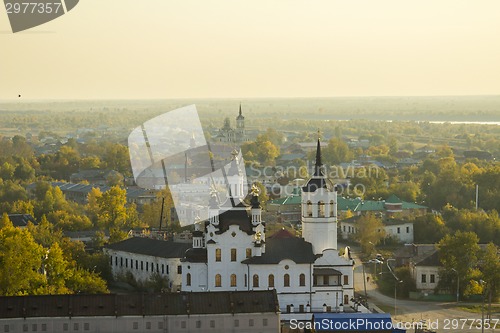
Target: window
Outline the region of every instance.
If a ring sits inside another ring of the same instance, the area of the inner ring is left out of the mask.
[[[112,267],[113,263],[113,256],[110,256],[110,264]]]
[[[247,248],[246,251],[246,258],[251,258],[252,256],[252,250],[251,248]]]
[[[237,285],[237,279],[236,274],[231,274],[230,279],[230,286],[232,287],[236,287]]]
[[[310,216],[308,217],[312,216],[312,203],[311,201],[307,201],[307,216]]]
[[[138,322],[133,322],[133,329],[136,330],[138,329]]]
[[[305,286],[305,274],[300,274],[299,279],[299,285],[301,286]]]
[[[410,232],[410,228],[408,225],[406,228],[406,233],[409,233]]]
[[[221,260],[221,249],[217,248],[215,251],[215,260],[216,262],[220,262]]]
[[[28,324],[23,324],[23,331],[26,332],[28,331]]]
[[[234,248],[232,248],[231,251],[231,261],[234,262],[236,261],[237,254],[237,250]]]
[[[330,202],[330,215],[331,217],[335,216],[334,211],[334,204],[333,200],[331,201]]]
[[[164,322],[160,321],[158,323],[158,329],[163,329],[164,327],[163,323]]]
[[[197,320],[196,323],[195,327],[196,325],[196,328],[201,328],[201,320]]]
[[[268,279],[268,287],[270,288],[274,288],[274,276],[273,274],[269,274]]]
[[[430,276],[430,283],[435,283],[435,276],[436,275],[432,274]]]
[[[151,272],[154,272],[154,264],[155,263],[151,262]]]
[[[253,287],[259,287],[259,276],[256,274],[254,274],[253,277]]]
[[[184,329],[186,328],[186,321],[181,321],[181,328]]]
[[[289,287],[290,285],[290,278],[289,274],[285,274],[284,277],[284,287]]]
[[[268,326],[268,319],[267,318],[263,318],[263,326]]]
[[[182,274],[182,267],[183,266],[179,265],[177,267],[177,274]]]
[[[47,332],[47,323],[46,325],[45,323],[41,325],[41,330],[45,332],[46,330]]]
[[[215,287],[221,287],[221,276],[220,274],[216,274],[215,277]]]
[[[422,283],[426,283],[426,274],[422,274],[421,277],[421,281]]]
[[[186,278],[186,286],[191,286],[191,274],[189,273],[187,273]]]
[[[10,332],[10,326],[8,325],[4,325],[4,332]]]
[[[166,265],[166,274],[169,274],[169,265]]]
[[[215,320],[211,320],[210,322],[210,326],[211,328],[215,328]]]
[[[344,275],[343,277],[344,279],[343,283],[344,285],[348,285],[349,283],[349,277],[348,275]]]
[[[32,324],[32,331],[35,331],[33,332],[37,331],[37,324]]]
[[[159,265],[157,262],[156,267],[156,272],[159,273]]]
[[[78,331],[79,329],[79,323],[74,323],[73,328],[74,331]]]
[[[397,227],[397,233],[400,234],[401,232],[401,228],[399,227]]]
[[[165,272],[165,267],[163,263],[161,266],[161,273],[164,274]]]
[[[143,268],[144,264],[142,260],[141,263],[141,272],[144,268],[144,266]]]
[[[151,322],[146,322],[146,329],[151,329]]]
[[[239,321],[240,320],[236,319],[234,321],[234,327],[239,327]]]
[[[249,319],[249,326],[254,326],[254,319]]]
[[[63,326],[63,331],[68,331],[68,325],[69,327],[68,323],[64,323]]]
[[[136,260],[135,263],[135,268],[138,269],[138,260]]]
[[[115,257],[115,266],[118,266],[118,257]]]
[[[319,201],[318,204],[318,216],[320,217],[324,217],[325,215],[325,205],[323,201]]]
[[[90,329],[90,324],[88,323],[84,323],[84,329],[85,331],[89,331]]]
[[[125,261],[125,267],[128,268],[128,258],[126,258]]]
[[[244,285],[246,288],[248,283],[247,282],[247,274],[245,274],[244,277]]]
[[[343,225],[343,231],[346,232],[346,227],[347,226]]]

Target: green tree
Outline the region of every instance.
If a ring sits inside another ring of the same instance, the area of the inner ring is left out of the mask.
[[[489,301],[491,304],[492,298],[498,298],[500,291],[500,262],[498,252],[499,254],[499,248],[492,243],[489,243],[484,250],[480,251],[480,266],[482,274],[482,279],[486,282],[488,292]]]
[[[356,227],[357,231],[354,235],[355,240],[360,243],[363,253],[367,254],[371,254],[374,250],[376,244],[380,242],[385,236],[385,231],[384,226],[381,220],[371,213],[362,216],[358,219],[356,223]]]
[[[114,227],[119,229],[125,226],[127,221],[126,198],[126,190],[121,188],[118,186],[114,186],[107,191],[102,194],[102,196],[97,199],[98,207],[99,205],[98,218],[98,225],[102,228],[109,228]]]
[[[327,147],[322,149],[322,156],[325,164],[334,165],[339,164],[343,162],[350,162],[354,157],[354,155],[345,142],[338,138],[334,137],[329,140]]]
[[[446,235],[438,244],[440,260],[443,265],[444,269],[447,273],[442,275],[449,276],[453,269],[455,270],[460,281],[460,293],[468,295],[475,286],[473,281],[477,279],[478,272],[477,268],[480,248],[478,244],[479,240],[476,234],[472,232],[466,232],[458,231],[451,235]],[[440,287],[449,287],[451,284],[447,278],[439,280]]]
[[[9,296],[17,295],[38,294],[42,292],[46,286],[46,280],[44,275],[39,272],[42,267],[42,259],[45,254],[44,248],[36,243],[31,235],[27,230],[23,230],[7,225],[0,229],[0,295]]]
[[[67,280],[71,277],[73,272],[69,269],[69,265],[68,261],[64,258],[62,249],[57,242],[54,242],[48,251],[47,256],[45,262],[45,269],[50,292],[52,294],[67,294],[72,291],[66,287]]]
[[[414,221],[414,239],[416,243],[436,243],[440,241],[449,231],[444,222],[441,216],[433,214],[427,214],[422,216],[416,217]]]

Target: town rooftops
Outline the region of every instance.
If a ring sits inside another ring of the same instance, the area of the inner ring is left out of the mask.
[[[6,297],[0,297],[0,318],[58,317],[130,316],[181,315],[187,315],[235,313],[256,313],[277,312],[279,308],[276,292],[271,290],[263,291],[233,291],[149,294],[119,294],[73,295],[14,296]]]
[[[122,241],[104,246],[105,248],[113,250],[126,252],[157,257],[168,258],[183,258],[186,251],[193,246],[191,243],[180,243],[169,241],[158,240],[149,238],[139,237],[133,237]]]
[[[29,214],[8,214],[8,216],[14,227],[19,227],[24,228],[22,227],[27,227],[28,223],[30,222],[35,225],[37,225],[38,224],[34,218]]]

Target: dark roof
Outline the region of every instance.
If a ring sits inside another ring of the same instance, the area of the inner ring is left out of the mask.
[[[313,273],[313,275],[341,275],[343,274],[339,271],[335,269],[331,268],[314,268]]]
[[[181,260],[183,261],[195,263],[206,263],[207,261],[207,249],[205,248],[189,248],[185,253],[185,257]]]
[[[321,178],[314,176],[313,177],[309,179],[307,183],[302,187],[302,191],[305,192],[315,192],[318,188],[323,188],[327,189],[331,187],[331,183],[328,179],[321,177]]]
[[[30,221],[33,225],[37,225],[38,224],[33,217],[29,214],[8,214],[8,216],[14,227],[26,227]]]
[[[316,258],[312,250],[312,244],[301,238],[294,237],[292,238],[268,238],[266,241],[265,252],[260,256],[255,256],[245,260],[241,263],[248,264],[276,264],[285,259],[289,259],[298,264],[307,263],[313,263]]]
[[[127,239],[120,242],[107,245],[104,247],[109,249],[126,252],[165,258],[183,258],[186,251],[193,246],[191,243],[180,243],[169,241],[158,240],[149,238],[139,237],[133,237],[128,239]]]
[[[267,239],[276,238],[295,238],[295,236],[287,230],[284,228],[281,229],[273,234],[267,237]]]
[[[416,266],[441,266],[441,263],[439,259],[439,251],[435,250],[433,253],[421,260],[416,263]]]
[[[0,318],[51,317],[123,316],[132,315],[174,315],[197,314],[242,313],[261,313],[278,311],[278,302],[276,293],[273,289],[263,291],[209,292],[146,294],[133,294],[61,295],[23,296],[0,297]]]
[[[251,217],[248,213],[244,205],[241,201],[237,206],[233,208],[226,211],[219,215],[219,221],[217,234],[221,234],[228,230],[230,225],[238,225],[240,229],[250,235],[254,234],[253,227],[251,221]]]

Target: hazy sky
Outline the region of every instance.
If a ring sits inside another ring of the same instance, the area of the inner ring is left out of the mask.
[[[0,100],[13,99],[20,93],[25,99],[112,98],[297,97],[387,95],[468,95],[500,93],[500,1],[496,0],[393,0],[310,0],[306,1],[282,0],[251,1],[235,0],[220,1],[216,0],[80,0],[79,5],[67,14],[47,24],[16,34],[11,33],[5,10],[0,10]]]

